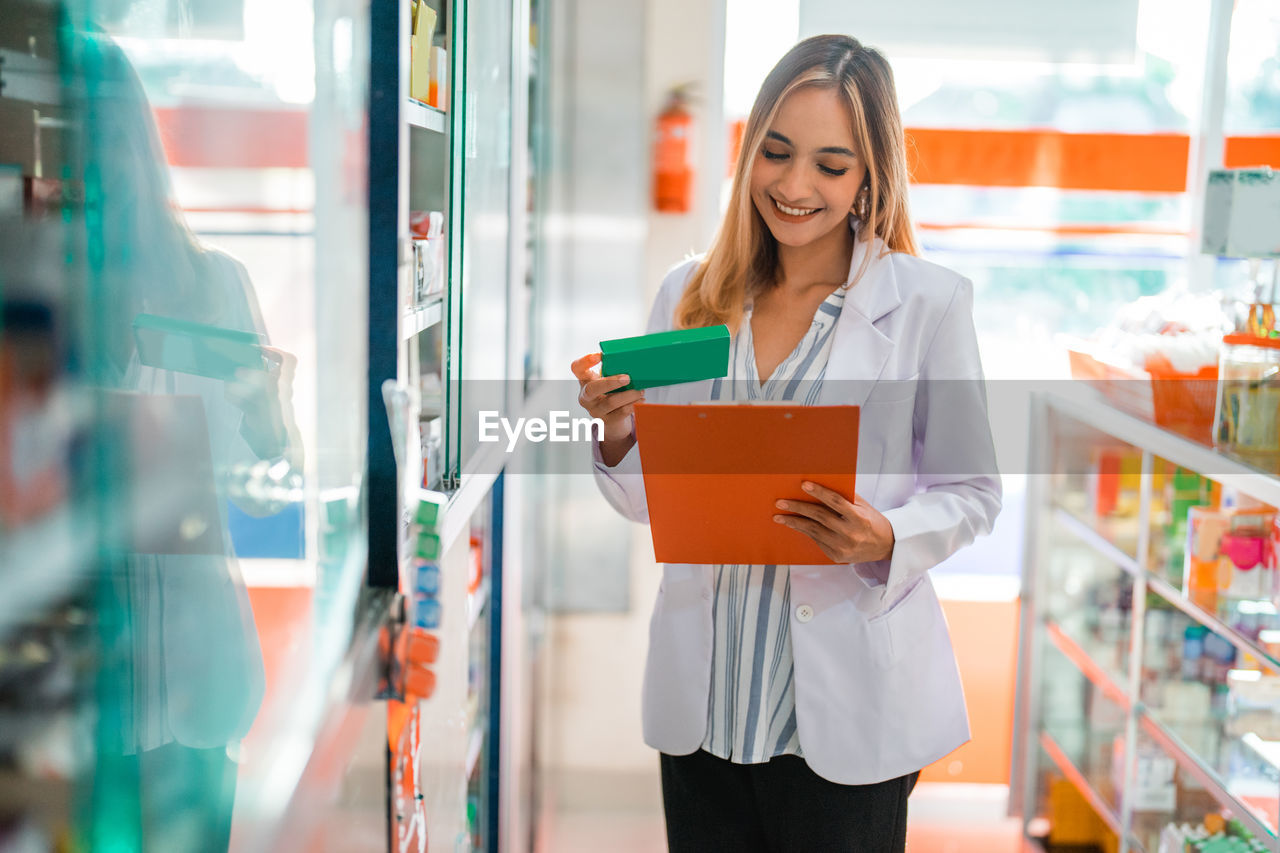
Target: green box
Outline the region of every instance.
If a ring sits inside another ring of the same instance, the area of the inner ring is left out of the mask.
[[[414,523],[429,531],[433,531],[438,526],[442,513],[443,503],[442,496],[432,495],[421,489],[418,493],[418,503],[414,517]]]
[[[435,560],[439,558],[440,554],[440,540],[438,536],[432,533],[422,532],[417,538],[415,554],[417,558],[427,560]]]
[[[268,370],[268,362],[259,334],[144,313],[140,313],[134,318],[133,327],[140,362],[145,365],[225,381],[234,380],[238,369]]]
[[[602,341],[600,345],[602,355],[601,376],[628,374],[632,382],[616,391],[647,388],[724,377],[728,374],[730,334],[727,325],[665,331],[646,335]]]

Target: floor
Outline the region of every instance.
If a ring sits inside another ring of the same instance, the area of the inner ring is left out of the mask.
[[[920,783],[911,798],[907,849],[913,853],[1028,853],[1032,848],[1021,841],[1019,821],[1004,816],[1007,790],[1006,786],[936,783]],[[662,815],[658,809],[642,808],[606,810],[560,809],[543,821],[536,853],[656,853],[665,850]]]

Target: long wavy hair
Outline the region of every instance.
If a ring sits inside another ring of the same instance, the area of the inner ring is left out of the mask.
[[[675,310],[676,329],[725,323],[735,332],[742,318],[744,297],[758,295],[775,285],[778,268],[778,246],[749,194],[752,174],[762,143],[786,96],[803,87],[830,88],[842,98],[852,119],[853,138],[868,168],[863,186],[869,191],[867,215],[856,231],[858,241],[879,237],[890,251],[920,254],[908,213],[908,172],[903,128],[891,69],[883,54],[846,35],[819,35],[798,42],[770,71],[757,95],[746,124],[727,211],[708,252],[692,276]],[[872,259],[868,250],[854,280],[860,279]]]

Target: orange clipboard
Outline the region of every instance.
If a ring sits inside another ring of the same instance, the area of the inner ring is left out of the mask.
[[[667,563],[808,565],[833,563],[808,535],[773,521],[777,499],[817,500],[800,489],[803,480],[815,481],[853,500],[857,457],[859,406],[826,406],[738,404],[705,404],[677,405],[638,403],[635,408],[637,443],[639,447],[656,560]]]

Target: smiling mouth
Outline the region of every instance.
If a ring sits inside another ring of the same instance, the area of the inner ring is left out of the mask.
[[[776,199],[771,197],[772,202],[779,211],[790,216],[807,216],[817,212],[821,208],[814,208],[808,209],[791,207],[783,204]]]

